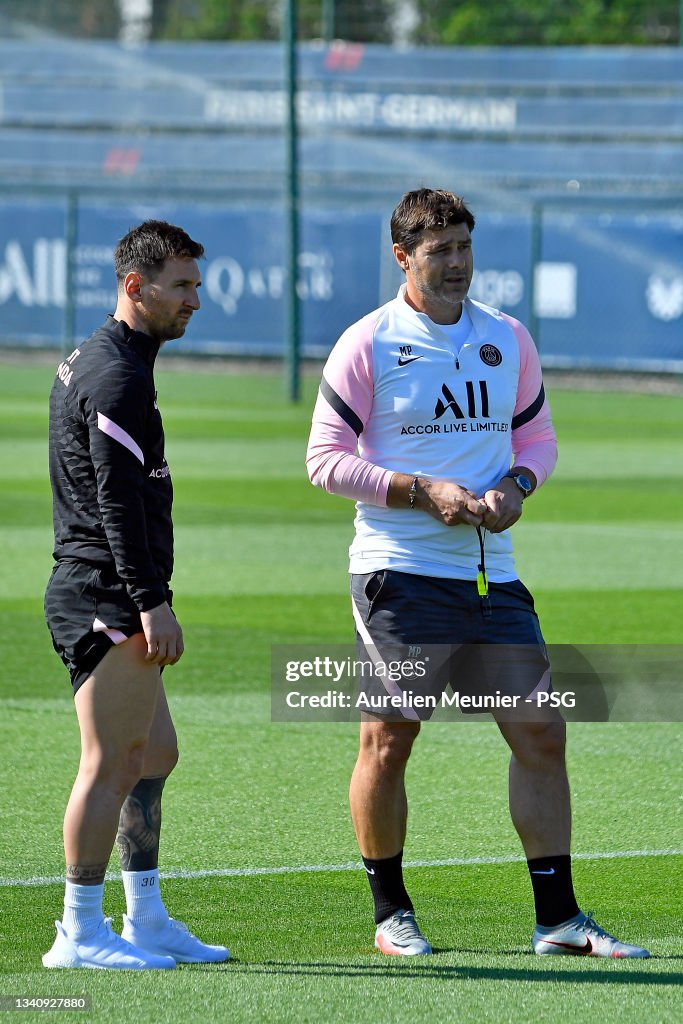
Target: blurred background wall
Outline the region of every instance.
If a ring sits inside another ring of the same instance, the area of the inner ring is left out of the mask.
[[[683,371],[683,90],[682,3],[584,0],[560,4],[539,0],[447,3],[435,0],[300,0],[297,17],[301,237],[297,271],[303,355],[324,356],[346,325],[392,296],[401,280],[390,254],[388,216],[402,192],[425,184],[463,193],[477,218],[473,296],[509,312],[529,324],[547,366]],[[206,245],[204,309],[175,351],[261,356],[282,354],[286,345],[287,220],[285,51],[280,41],[284,10],[261,0],[0,0],[0,344],[68,348],[92,330],[114,306],[113,244],[132,224],[149,215],[177,221]]]

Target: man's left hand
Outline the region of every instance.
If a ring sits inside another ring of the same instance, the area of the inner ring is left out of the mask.
[[[515,481],[509,477],[504,477],[495,487],[488,490],[483,496],[483,500],[489,510],[484,518],[483,525],[490,533],[499,533],[514,525],[521,518],[523,501],[522,495]]]

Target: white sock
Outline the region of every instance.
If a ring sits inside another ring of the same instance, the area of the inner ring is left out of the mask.
[[[95,932],[104,917],[103,910],[103,903],[104,883],[97,885],[90,885],[76,884],[66,881],[64,904],[63,927],[69,937],[76,940],[82,939]]]
[[[146,871],[122,871],[122,875],[127,907],[127,916],[132,923],[146,927],[157,927],[165,923],[169,916],[161,897],[159,885],[159,875],[158,868]]]

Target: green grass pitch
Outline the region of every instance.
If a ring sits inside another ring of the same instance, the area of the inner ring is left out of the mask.
[[[683,952],[680,909],[681,857],[661,851],[680,850],[680,724],[574,724],[569,726],[569,757],[574,805],[577,891],[583,907],[616,934],[651,947],[653,960],[628,962],[533,957],[529,943],[533,922],[529,883],[506,807],[506,751],[492,723],[435,723],[424,729],[408,772],[411,813],[407,861],[463,860],[460,865],[408,868],[407,875],[423,927],[438,951],[432,958],[382,958],[374,951],[370,895],[359,862],[345,800],[358,739],[352,724],[271,724],[269,714],[270,645],[298,641],[350,642],[352,627],[347,595],[346,552],[352,529],[352,505],[310,488],[302,465],[316,380],[308,379],[300,408],[285,403],[281,381],[274,376],[174,371],[160,363],[158,387],[176,493],[177,563],[174,587],[188,653],[165,677],[181,744],[181,761],[166,789],[162,851],[166,903],[205,939],[230,944],[234,959],[226,965],[184,967],[167,975],[43,971],[39,957],[51,944],[61,898],[61,818],[77,762],[77,730],[66,673],[52,651],[42,617],[42,592],[50,567],[51,517],[46,465],[46,408],[53,367],[3,365],[0,389],[0,539],[4,569],[0,584],[0,996],[90,995],[93,1011],[77,1018],[108,1022],[413,1022],[565,1022],[567,1018],[639,1024],[680,1020]],[[531,501],[515,531],[520,575],[534,591],[546,638],[551,643],[680,643],[683,567],[682,476],[683,403],[672,397],[558,391],[549,384],[562,453],[555,478]],[[124,903],[119,881],[107,885],[106,908],[118,926]],[[23,1012],[21,1020],[44,1020],[47,1014]]]

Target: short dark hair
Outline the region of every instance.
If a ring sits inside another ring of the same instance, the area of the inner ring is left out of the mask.
[[[441,230],[452,224],[465,223],[471,232],[475,227],[475,219],[462,198],[449,191],[421,188],[404,194],[393,212],[391,220],[391,233],[392,241],[400,246],[406,253],[411,254],[421,242],[424,232],[428,230]]]
[[[167,259],[178,257],[183,258],[198,259],[204,256],[204,247],[193,239],[182,229],[165,221],[155,220],[147,220],[129,231],[118,243],[114,252],[114,265],[117,282],[122,283],[128,273],[136,271],[153,277],[160,270]]]

